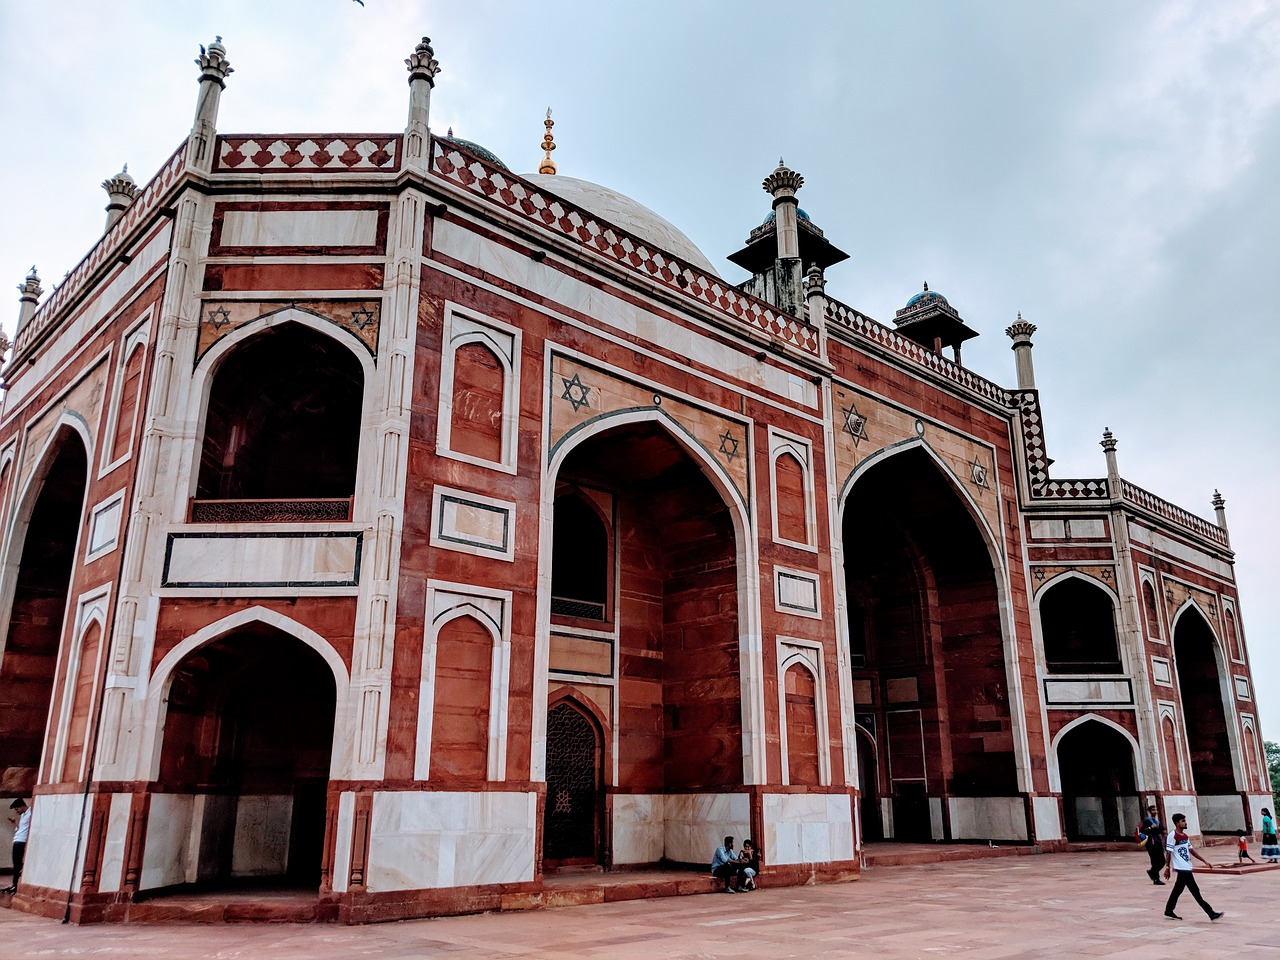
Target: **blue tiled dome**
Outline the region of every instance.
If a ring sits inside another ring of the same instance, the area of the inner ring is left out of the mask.
[[[436,139],[441,143],[450,144],[468,152],[510,173],[510,168],[498,157],[491,151],[483,146],[468,140],[448,135],[437,135]]]
[[[927,283],[925,283],[922,291],[917,293],[910,298],[907,302],[904,309],[909,309],[925,302],[939,302],[943,304],[948,304],[948,300],[938,292],[929,290]]]
[[[812,222],[811,218],[807,212],[801,208],[797,208],[797,218],[801,220]],[[776,219],[776,211],[771,209],[762,223],[761,226],[771,223]]]

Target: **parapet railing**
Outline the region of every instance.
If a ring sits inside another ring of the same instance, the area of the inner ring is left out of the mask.
[[[1124,501],[1140,507],[1200,536],[1210,540],[1224,547],[1229,547],[1229,540],[1227,531],[1221,527],[1167,501],[1123,479],[1120,483],[1121,489],[1121,496]]]
[[[109,262],[120,250],[138,223],[151,215],[183,169],[187,145],[185,141],[161,167],[157,173],[137,195],[134,201],[80,262],[56,286],[36,312],[15,336],[12,364],[16,362],[58,322],[66,307],[84,287],[90,277],[105,263]]]

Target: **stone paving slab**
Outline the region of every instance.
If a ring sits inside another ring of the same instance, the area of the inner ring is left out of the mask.
[[[364,926],[231,924],[211,927],[140,925],[75,927],[10,911],[0,911],[0,960],[63,958],[129,958],[139,960],[297,960],[326,957],[401,960],[429,958],[614,958],[698,960],[721,957],[796,958],[960,958],[964,960],[1027,960],[1044,957],[1125,960],[1262,957],[1280,959],[1280,869],[1247,874],[1196,870],[1204,896],[1227,916],[1213,924],[1187,895],[1179,905],[1181,923],[1162,918],[1167,886],[1155,887],[1145,878],[1146,856],[1136,852],[1060,854],[873,869],[855,883],[652,900]]]

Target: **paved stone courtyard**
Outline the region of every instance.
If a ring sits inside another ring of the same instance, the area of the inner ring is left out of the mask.
[[[355,927],[322,925],[110,926],[76,927],[0,910],[0,958],[120,957],[141,960],[360,958],[420,960],[425,957],[572,958],[699,958],[748,956],[760,958],[955,957],[977,960],[1053,957],[1126,958],[1280,958],[1280,868],[1237,875],[1197,870],[1206,898],[1227,916],[1212,924],[1186,895],[1179,905],[1180,924],[1161,917],[1167,887],[1154,887],[1143,875],[1146,857],[1137,852],[1062,854],[875,869],[853,884],[769,890],[738,896],[710,895]],[[1234,853],[1228,847],[1207,851],[1216,864]]]

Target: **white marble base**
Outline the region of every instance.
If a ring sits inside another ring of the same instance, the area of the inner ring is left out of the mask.
[[[621,865],[658,863],[663,857],[665,849],[665,795],[632,795],[620,794],[613,797],[612,819],[613,863]]]
[[[1032,802],[1032,812],[1034,821],[1035,837],[1037,841],[1056,841],[1064,839],[1061,821],[1059,813],[1059,801],[1053,797],[1033,797]]]
[[[742,838],[750,836],[750,803],[746,794],[680,794],[665,796],[665,830],[664,853],[666,860],[685,863],[710,863],[715,848],[721,844],[725,836],[732,835],[741,843]]]
[[[79,879],[79,864],[76,860],[77,835],[80,824],[84,801],[82,793],[43,795],[32,800],[32,819],[23,874],[23,882],[61,890],[70,890],[73,878]],[[81,845],[81,862],[83,858],[83,845]]]
[[[151,797],[139,889],[143,890],[180,884],[195,879],[195,864],[190,862],[191,834],[196,797],[185,794],[155,794]]]
[[[253,795],[239,797],[236,809],[231,872],[233,876],[275,876],[284,874],[287,869],[292,817],[293,799],[291,795]]]
[[[774,864],[828,863],[835,861],[848,861],[854,858],[853,820],[850,798],[847,794],[777,794],[763,796],[764,846],[764,862]]]
[[[132,801],[132,794],[114,794],[111,798],[99,871],[99,891],[104,893],[115,892],[121,888],[125,861],[126,838]]]
[[[1196,801],[1202,832],[1233,832],[1246,828],[1244,804],[1240,796],[1234,794],[1217,796],[1200,795]]]
[[[954,797],[949,799],[949,803],[952,837],[957,840],[988,840],[1025,841],[1029,839],[1023,797]]]
[[[1274,818],[1276,812],[1273,797],[1269,794],[1252,794],[1247,796],[1246,802],[1250,815],[1250,827],[1245,828],[1260,832],[1262,823],[1262,808],[1270,810]]]
[[[1165,822],[1171,832],[1173,816],[1180,813],[1187,818],[1187,832],[1192,835],[1200,835],[1202,831],[1197,799],[1194,795],[1176,794],[1166,794],[1165,799]]]
[[[534,878],[537,803],[535,793],[386,792],[374,794],[371,820],[366,886],[370,892],[527,882]]]

